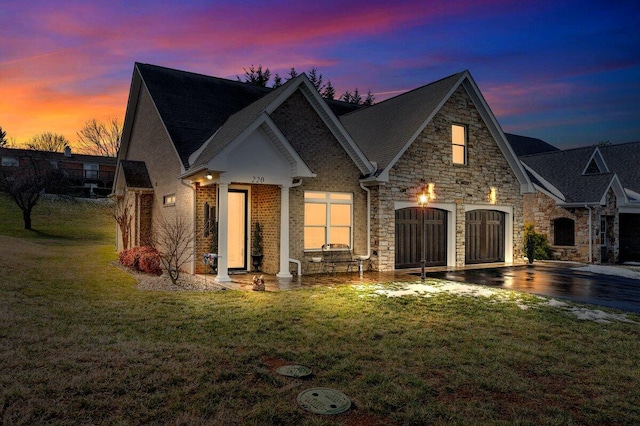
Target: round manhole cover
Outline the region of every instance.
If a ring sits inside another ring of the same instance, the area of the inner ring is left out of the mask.
[[[343,392],[328,388],[311,388],[300,393],[297,398],[299,405],[306,410],[318,414],[338,414],[347,411],[351,405],[351,401]]]
[[[285,365],[280,367],[275,371],[278,373],[285,376],[300,378],[309,376],[312,372],[310,368],[300,365]]]

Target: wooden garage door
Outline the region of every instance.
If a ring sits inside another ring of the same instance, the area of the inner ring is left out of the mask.
[[[622,262],[633,261],[640,262],[640,214],[620,214],[619,231],[620,238],[619,261]]]
[[[446,211],[435,209],[424,209],[416,207],[396,210],[395,217],[395,250],[396,256],[395,267],[399,269],[420,267],[422,258],[423,234],[427,238],[424,242],[426,266],[446,266]],[[422,216],[424,210],[424,230],[422,226]]]
[[[503,212],[488,210],[474,210],[466,213],[466,263],[470,264],[500,262],[504,262],[504,249],[505,245],[504,230],[505,230],[504,221],[505,216]]]

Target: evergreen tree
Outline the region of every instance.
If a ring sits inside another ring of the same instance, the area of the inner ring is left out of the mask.
[[[298,75],[298,74],[294,67],[291,67],[289,72],[289,76],[286,80],[288,81],[297,77]]]
[[[282,77],[280,77],[278,73],[276,73],[274,79],[273,88],[277,88],[283,85]]]
[[[242,69],[245,71],[244,77],[244,82],[248,83],[262,87],[267,87],[267,84],[270,78],[270,71],[267,67],[264,71],[261,64],[256,68],[252,64],[247,71],[246,67]],[[240,76],[236,76],[238,81],[242,81]]]
[[[364,106],[369,106],[373,105],[375,100],[375,96],[372,94],[370,90],[367,93],[367,95],[365,100],[363,103]]]
[[[322,74],[318,73],[317,68],[314,67],[309,70],[308,75],[310,81],[314,86],[319,93],[321,93],[324,88],[323,82],[323,78]]]
[[[336,95],[335,90],[332,85],[331,81],[329,80],[323,90],[322,95],[325,99],[334,100]]]

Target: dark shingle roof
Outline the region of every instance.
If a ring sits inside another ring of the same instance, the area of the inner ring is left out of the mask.
[[[600,147],[599,149],[609,169],[617,174],[623,187],[633,190],[635,192],[640,193],[640,142],[635,142],[611,145]]]
[[[583,175],[584,170],[594,151],[595,147],[586,147],[560,151],[554,151],[521,157],[522,162],[560,191],[565,197],[565,203],[595,203],[599,202],[607,189],[613,177],[613,173]]]
[[[465,72],[462,72],[410,91],[372,106],[339,117],[342,123],[369,160],[376,162],[379,169],[385,169],[430,116]]]
[[[145,162],[141,161],[122,160],[120,163],[121,165],[127,187],[134,188],[152,188],[152,184],[147,170]]]
[[[53,161],[79,163],[96,163],[108,165],[116,165],[117,161],[116,157],[99,156],[86,154],[78,154],[71,152],[71,154],[68,158],[63,152],[55,152],[15,148],[10,148],[0,147],[0,155],[15,156],[21,157],[28,156],[35,156],[33,155]]]
[[[172,140],[185,169],[189,168],[188,160],[190,155],[201,147],[228,119],[274,91],[272,88],[261,87],[247,83],[214,77],[147,64],[135,63],[137,68],[154,102]],[[339,101],[328,101],[327,103],[334,113],[339,115],[359,107]]]
[[[151,65],[137,63],[136,66],[144,81],[181,159],[185,167],[188,168],[188,158],[195,151],[232,115],[269,93],[271,89],[244,83]]]
[[[524,136],[507,133],[505,134],[517,157],[534,154],[553,151],[558,151],[559,149],[540,139]]]

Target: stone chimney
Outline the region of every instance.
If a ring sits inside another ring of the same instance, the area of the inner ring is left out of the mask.
[[[71,156],[71,149],[67,144],[64,149],[64,156],[68,158],[72,157]]]

